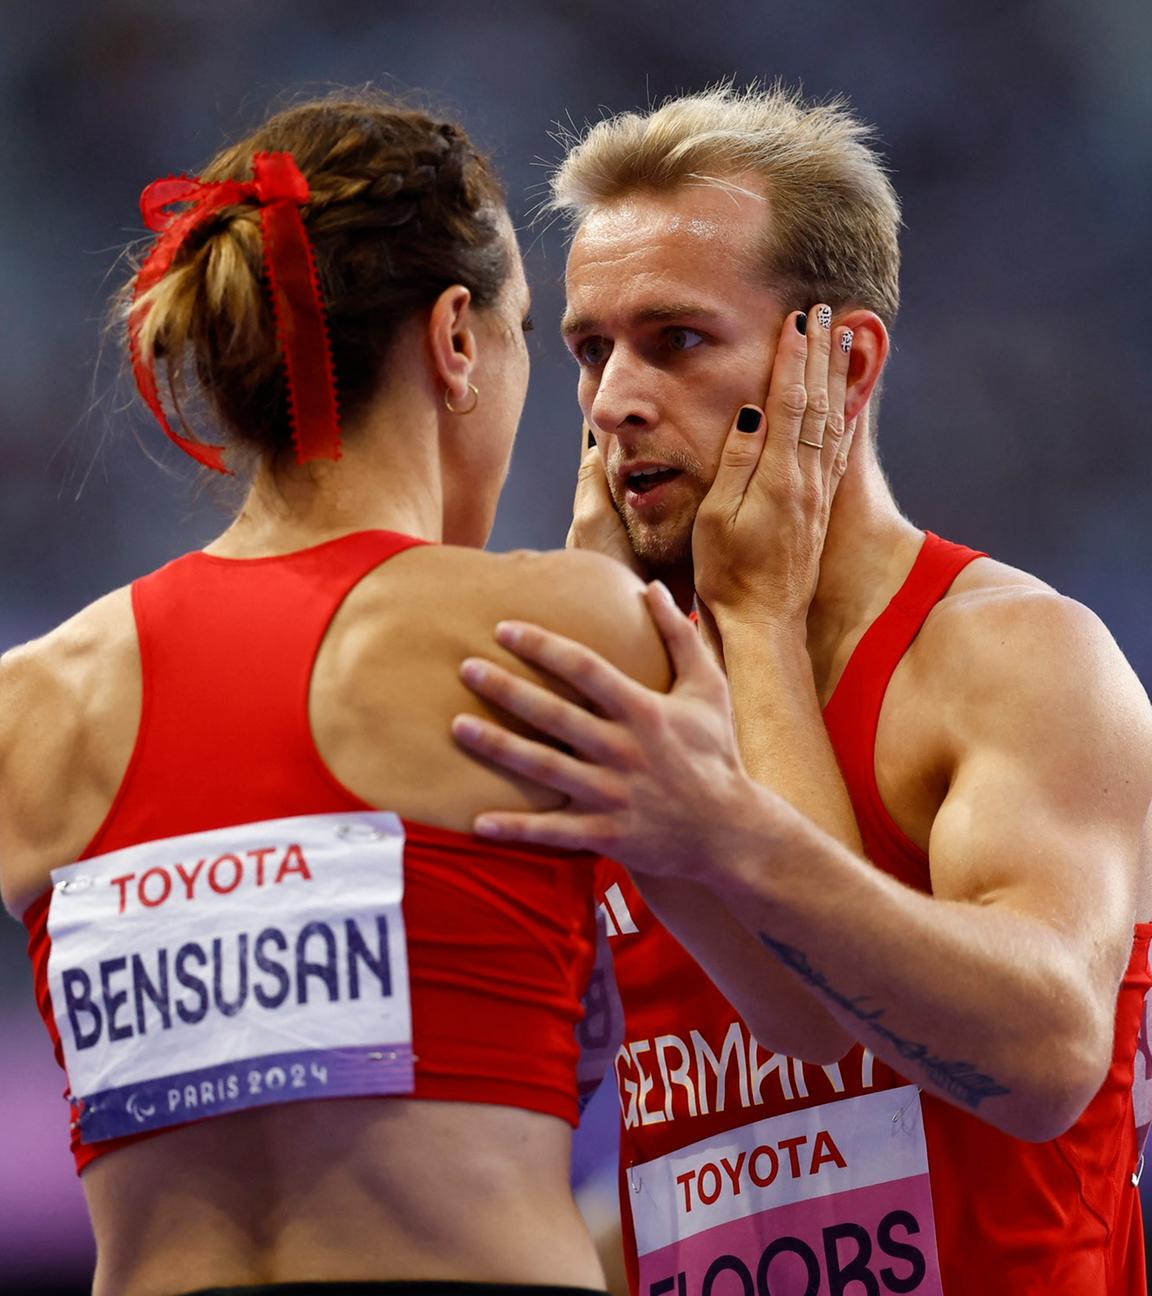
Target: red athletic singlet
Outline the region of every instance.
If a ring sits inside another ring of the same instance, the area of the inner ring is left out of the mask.
[[[308,693],[314,662],[330,622],[350,591],[370,570],[420,541],[394,533],[362,532],[286,556],[236,561],[193,552],[134,584],[132,593],[143,671],[143,712],[132,760],[108,817],[82,856],[83,861],[163,839],[288,818],[374,810],[335,779],[316,749],[308,719]],[[504,1104],[577,1120],[575,1027],[593,960],[595,933],[591,867],[586,857],[485,842],[469,835],[409,821],[404,823],[402,907],[411,1007],[412,1098]],[[126,1039],[146,1029],[165,1041],[215,1011],[234,1016],[241,986],[248,1012],[259,984],[264,1006],[291,1009],[347,993],[352,980],[369,1012],[366,988],[388,974],[359,928],[345,939],[342,925],[311,923],[293,965],[280,932],[243,933],[225,945],[201,936],[196,959],[131,964],[106,956],[63,1018],[50,990],[49,892],[34,902],[25,915],[39,1007],[64,1065],[58,1019],[70,1022],[82,1046],[113,1027]],[[305,858],[258,851],[206,863],[196,877],[192,860],[178,878],[163,869],[119,885],[120,910],[145,905],[171,925],[170,955],[183,937],[180,925],[198,897],[212,900],[211,890],[284,898],[300,884]],[[73,1120],[73,1145],[79,1169],[141,1135],[84,1142]],[[209,1104],[224,1092],[224,1081],[210,1074],[206,1090],[178,1086],[173,1101]],[[257,1069],[258,1083],[291,1086],[294,1066]],[[217,1114],[200,1107],[185,1122]]]
[[[1139,924],[1118,1002],[1113,1064],[1103,1087],[1074,1127],[1050,1143],[1025,1143],[918,1089],[858,1044],[837,1064],[820,1068],[765,1051],[690,956],[657,922],[622,868],[602,861],[599,886],[626,1023],[615,1067],[622,1109],[621,1202],[632,1291],[648,1296],[878,1296],[889,1292],[967,1296],[1131,1296],[1146,1292],[1139,1197],[1136,1185],[1149,1104],[1149,1059],[1144,1021],[1152,924]],[[933,608],[976,553],[929,535],[906,582],[858,645],[825,711],[826,724],[854,805],[866,853],[873,864],[925,893],[930,890],[928,859],[897,827],[881,801],[874,774],[874,747],[880,709],[891,675]]]

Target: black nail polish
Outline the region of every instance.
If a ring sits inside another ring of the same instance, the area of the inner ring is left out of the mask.
[[[806,334],[807,318],[807,314],[804,312],[799,312],[796,317],[796,326],[799,333]]]
[[[594,432],[589,426],[586,430],[587,435],[586,444],[586,449],[591,449],[595,448],[597,444]]]
[[[744,433],[754,433],[758,431],[761,424],[762,414],[756,407],[744,406],[739,412],[736,422],[737,430]]]

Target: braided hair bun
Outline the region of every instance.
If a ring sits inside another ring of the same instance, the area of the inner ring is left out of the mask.
[[[500,219],[505,200],[499,181],[462,129],[377,94],[305,102],[276,115],[244,139],[221,152],[200,174],[204,181],[250,180],[255,153],[290,152],[308,181],[312,197],[301,211],[315,258],[327,318],[342,424],[347,429],[385,381],[389,350],[399,328],[455,283],[467,286],[478,309],[494,305],[511,269]],[[138,344],[164,373],[179,416],[193,378],[232,444],[275,457],[292,446],[287,386],[264,274],[260,211],[254,204],[226,207],[190,237],[166,276],[140,299],[148,305]],[[134,296],[132,281],[121,294],[125,311]]]

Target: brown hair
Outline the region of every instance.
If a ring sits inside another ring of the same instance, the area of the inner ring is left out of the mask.
[[[789,307],[824,301],[836,309],[851,305],[871,309],[890,326],[899,308],[899,202],[870,141],[870,129],[851,115],[842,99],[822,104],[805,104],[799,93],[778,85],[737,90],[727,83],[692,97],[671,99],[649,114],[626,113],[599,122],[582,138],[565,139],[570,151],[553,176],[551,209],[569,212],[576,223],[594,208],[639,190],[669,190],[688,183],[724,184],[744,175],[755,177],[770,204],[770,219],[759,268]]]
[[[313,248],[328,325],[342,424],[353,422],[381,385],[389,349],[400,326],[452,284],[464,284],[479,309],[495,304],[511,268],[499,218],[505,199],[497,178],[461,128],[373,93],[305,102],[277,114],[246,138],[219,153],[201,173],[203,181],[251,180],[254,153],[291,152],[312,191],[301,213]],[[244,203],[224,208],[188,239],[168,274],[136,304],[147,309],[139,339],[143,358],[155,357],[182,420],[190,371],[234,444],[273,456],[291,447],[287,386],[264,271],[259,207]],[[122,319],[131,309],[134,282],[127,283],[119,300]]]

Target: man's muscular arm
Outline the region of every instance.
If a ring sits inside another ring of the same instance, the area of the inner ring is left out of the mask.
[[[938,613],[935,641],[951,640],[939,667],[948,684],[936,700],[951,751],[949,790],[931,828],[932,898],[909,890],[874,870],[834,857],[815,840],[785,855],[785,873],[767,885],[751,862],[711,874],[713,882],[771,950],[820,993],[837,1017],[903,1074],[1022,1138],[1051,1138],[1072,1124],[1101,1085],[1111,1060],[1116,993],[1129,957],[1141,869],[1140,840],[1152,790],[1152,724],[1144,694],[1104,630],[1087,611],[1047,593],[969,595]]]
[[[909,1079],[1020,1138],[1049,1139],[1071,1125],[1099,1087],[1110,1063],[1116,992],[1131,946],[1143,824],[1152,794],[1152,723],[1147,698],[1105,631],[1087,611],[1052,595],[1031,593],[956,611],[953,625],[937,627],[956,641],[956,661],[970,662],[964,678],[950,680],[955,759],[951,784],[930,841],[935,895],[914,892],[880,871],[747,776],[716,718],[718,707],[697,637],[673,608],[651,597],[677,666],[677,684],[666,698],[643,692],[616,676],[579,645],[518,625],[502,632],[509,645],[589,696],[601,714],[550,714],[525,692],[500,698],[539,729],[563,734],[578,756],[568,756],[487,727],[468,745],[571,796],[569,808],[543,816],[484,816],[477,829],[488,835],[598,850],[620,858],[636,873],[690,877],[723,897],[732,916],[822,999],[835,1019]],[[765,964],[747,961],[745,996],[753,1001]]]

